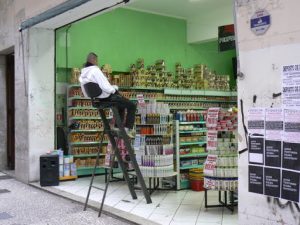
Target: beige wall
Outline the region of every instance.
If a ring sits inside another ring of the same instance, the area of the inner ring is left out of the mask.
[[[272,107],[281,107],[281,98],[273,99],[271,94],[281,92],[281,77],[280,70],[282,65],[293,63],[300,63],[300,15],[298,11],[300,4],[300,0],[267,0],[263,1],[257,0],[236,0],[236,9],[238,42],[240,65],[240,70],[246,76],[238,81],[238,100],[242,99],[244,103],[244,108],[245,122],[247,126],[247,110],[253,106],[252,100],[254,95],[258,96],[255,107]],[[277,200],[273,198],[269,199],[265,196],[248,192],[248,154],[246,152],[240,155],[239,162],[239,224],[243,225],[280,224],[291,225],[300,224],[300,216],[296,203],[289,203],[285,200]],[[257,9],[266,9],[271,15],[271,25],[268,31],[262,36],[256,36],[250,29],[250,18]],[[241,112],[239,115],[239,133],[240,139],[239,146],[239,150],[245,149],[246,145],[245,136],[241,121]]]
[[[29,182],[29,169],[30,165],[29,152],[29,115],[28,104],[30,95],[30,91],[28,89],[28,79],[33,79],[28,74],[29,67],[28,65],[30,52],[35,51],[35,49],[30,49],[28,44],[29,36],[28,31],[23,31],[23,36],[24,48],[22,49],[22,44],[20,32],[18,32],[18,28],[23,21],[32,17],[65,1],[62,0],[39,1],[41,0],[0,0],[0,53],[6,53],[7,49],[12,48],[15,53],[15,117],[15,141],[16,139],[15,148],[16,153],[15,164],[15,173],[17,178],[25,182]],[[1,158],[6,150],[6,126],[0,126],[0,148]],[[6,104],[1,97],[0,104],[0,115],[6,115]],[[0,81],[5,80],[5,73],[1,69],[0,76]],[[5,167],[5,162],[0,160],[0,168]],[[5,86],[1,85],[0,90],[4,95]],[[6,122],[5,116],[1,118],[1,124]],[[25,62],[25,72],[23,68],[23,59]],[[27,88],[27,92],[25,92],[25,87]],[[36,176],[32,179],[38,179]],[[32,62],[33,66],[36,62]],[[23,54],[23,50],[24,49],[24,57]],[[51,77],[53,77],[54,72]]]

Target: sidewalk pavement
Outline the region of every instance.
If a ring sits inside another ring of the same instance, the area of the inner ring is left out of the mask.
[[[119,218],[113,218],[103,214],[99,219],[97,212],[91,209],[83,212],[83,205],[57,196],[22,183],[0,172],[0,224],[3,225],[87,225],[91,224],[96,225],[129,225],[132,224]]]

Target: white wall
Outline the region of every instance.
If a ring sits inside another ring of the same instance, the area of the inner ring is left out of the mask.
[[[276,99],[272,99],[272,94],[281,92],[281,81],[280,68],[283,64],[296,63],[300,63],[300,14],[297,12],[300,6],[300,0],[270,0],[266,1],[246,0],[237,0],[236,4],[239,55],[240,63],[240,70],[245,74],[245,78],[238,81],[238,100],[242,99],[244,103],[245,122],[247,125],[247,110],[253,106],[252,101],[253,95],[257,95],[256,107],[270,107],[272,103],[274,107],[281,107],[281,98]],[[239,162],[239,224],[244,225],[260,225],[264,224],[273,225],[280,224],[291,225],[300,224],[300,214],[294,203],[289,203],[285,206],[281,207],[276,199],[272,198],[268,200],[266,196],[261,195],[248,192],[248,154],[246,152],[240,155]],[[271,15],[271,26],[265,35],[261,36],[255,36],[251,31],[249,27],[249,19],[258,8],[264,8],[268,10]],[[239,115],[239,150],[246,148],[245,136],[241,121],[241,112]],[[287,204],[286,200],[279,200],[280,203]]]
[[[209,10],[204,13],[200,13],[193,17],[188,18],[187,23],[187,43],[193,43],[202,42],[212,40],[218,38],[218,27],[224,25],[233,24],[233,8],[232,4],[225,4],[224,6],[210,10]]]
[[[7,162],[7,153],[6,149],[7,145],[7,140],[6,136],[7,128],[6,102],[6,73],[5,56],[0,55],[0,105],[2,106],[0,110],[0,141],[0,170],[6,168]]]
[[[39,180],[39,156],[46,153],[46,152],[54,149],[55,138],[54,134],[55,114],[54,116],[55,97],[54,88],[55,76],[54,67],[55,69],[54,58],[54,30],[51,30],[39,28],[31,28],[29,32],[29,48],[28,79],[29,97],[28,101],[29,115],[28,119],[29,123],[29,180],[34,181]]]

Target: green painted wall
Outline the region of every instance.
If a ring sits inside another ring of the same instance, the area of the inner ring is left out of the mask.
[[[176,62],[181,62],[184,67],[192,67],[194,64],[201,63],[207,64],[210,69],[214,70],[219,74],[232,74],[232,69],[231,58],[236,55],[234,50],[219,54],[216,41],[200,44],[188,45],[186,38],[186,21],[184,20],[130,10],[124,9],[118,9],[99,16],[73,24],[69,29],[68,62],[69,67],[81,67],[88,52],[93,51],[99,55],[99,60],[101,65],[107,63],[112,65],[113,70],[118,71],[128,71],[130,64],[135,63],[137,58],[144,58],[146,66],[152,64],[158,59],[165,59],[168,71],[174,71],[174,66]],[[65,49],[66,29],[63,28],[57,31],[56,36],[57,40],[56,45],[56,61],[57,67],[65,67],[66,63]],[[57,81],[64,80],[64,78],[58,78]]]

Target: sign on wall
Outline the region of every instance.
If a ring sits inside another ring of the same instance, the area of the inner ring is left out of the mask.
[[[257,35],[262,35],[267,31],[270,26],[271,22],[271,17],[269,13],[265,10],[264,9],[260,10],[257,10],[251,18],[250,21],[250,27],[253,33]]]
[[[264,108],[251,108],[248,112],[249,142],[249,172],[248,176],[249,192],[271,196],[297,202],[299,202],[300,196],[299,188],[300,176],[300,109]]]
[[[220,52],[229,50],[234,49],[235,49],[235,38],[234,25],[232,24],[228,25],[220,26],[218,28],[218,36],[219,50]]]

